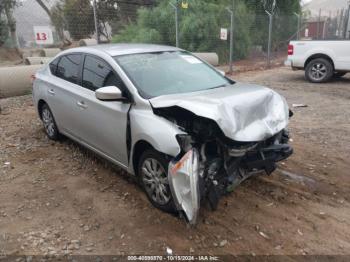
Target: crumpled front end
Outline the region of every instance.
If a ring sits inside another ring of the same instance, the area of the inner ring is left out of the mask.
[[[151,101],[155,114],[170,121],[185,133],[176,136],[182,152],[169,164],[168,179],[177,208],[185,213],[188,221],[195,225],[200,205],[205,202],[215,210],[222,196],[232,191],[241,183],[252,176],[263,173],[270,174],[276,169],[276,163],[289,157],[294,151],[288,143],[290,135],[286,129],[291,114],[284,99],[275,93],[265,89],[259,89],[254,86],[247,89],[245,94],[242,90],[236,94],[239,98],[233,96],[236,91],[227,90],[223,93],[219,91],[210,95],[193,97],[193,105],[190,109],[190,98],[185,96],[182,101],[167,97],[156,101]]]
[[[210,119],[216,123],[226,137],[235,141],[247,142],[254,141],[262,141],[278,133],[288,125],[289,119],[289,110],[286,100],[280,95],[271,89],[257,85],[237,83],[231,86],[184,94],[169,95],[152,98],[150,101],[155,111],[170,108],[180,108],[188,111],[199,117]],[[180,112],[176,117],[182,117]]]

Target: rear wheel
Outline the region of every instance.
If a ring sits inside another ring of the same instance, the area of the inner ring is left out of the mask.
[[[305,75],[308,80],[313,83],[322,83],[326,82],[330,80],[334,73],[334,70],[332,65],[331,62],[326,59],[322,58],[318,58],[309,62],[307,66],[305,71]]]
[[[41,116],[45,131],[50,140],[59,140],[60,136],[55,120],[51,111],[48,105],[46,104],[44,104],[41,109]]]
[[[161,154],[153,149],[149,149],[144,152],[141,157],[138,166],[138,174],[141,184],[145,191],[148,198],[153,205],[163,211],[167,212],[172,213],[176,212],[176,210],[167,177],[169,161]]]

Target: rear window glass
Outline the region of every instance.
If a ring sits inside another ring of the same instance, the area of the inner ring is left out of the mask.
[[[70,55],[67,55],[62,57],[59,62],[57,67],[56,76],[61,78],[65,80],[76,84],[78,83],[79,69],[81,61],[81,55],[79,54],[74,54]]]
[[[61,57],[57,58],[49,64],[49,66],[50,70],[53,75],[56,75],[56,71],[58,63],[60,59],[60,58]]]

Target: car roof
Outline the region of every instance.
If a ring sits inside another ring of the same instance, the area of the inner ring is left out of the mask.
[[[171,51],[180,51],[181,49],[175,47],[162,45],[146,44],[130,44],[124,43],[126,44],[104,44],[92,46],[73,48],[68,50],[72,52],[77,52],[82,51],[80,52],[98,51],[102,51],[113,57],[114,56],[142,53],[158,52]]]

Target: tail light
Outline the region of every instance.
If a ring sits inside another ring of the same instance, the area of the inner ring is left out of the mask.
[[[293,55],[294,53],[294,46],[290,44],[288,46],[288,55]]]

